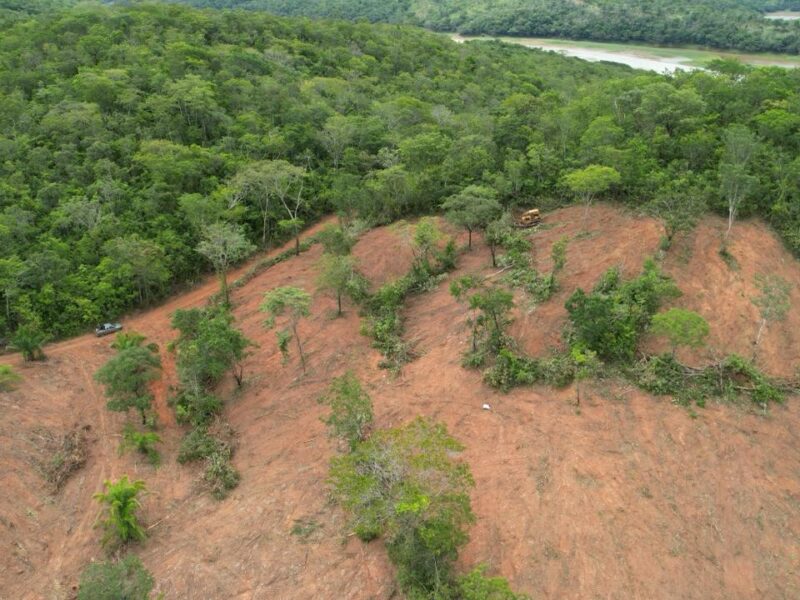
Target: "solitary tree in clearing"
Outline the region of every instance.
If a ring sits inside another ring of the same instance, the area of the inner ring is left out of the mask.
[[[470,250],[473,230],[485,230],[490,223],[499,218],[503,210],[497,199],[497,193],[492,188],[474,185],[470,185],[446,200],[442,205],[446,218],[455,225],[465,228],[468,232],[468,247]]]
[[[572,171],[564,177],[564,183],[581,201],[584,205],[583,224],[583,229],[586,230],[589,207],[596,196],[605,192],[614,185],[620,183],[621,177],[618,171],[611,167],[593,164],[585,168]]]
[[[784,320],[791,305],[790,297],[791,285],[778,275],[762,275],[758,274],[755,281],[761,293],[751,301],[759,308],[761,319],[756,338],[753,344],[753,359],[754,361],[764,331],[768,323]]]
[[[310,313],[311,296],[303,290],[295,287],[287,286],[273,289],[265,294],[260,310],[270,315],[264,324],[269,328],[274,328],[276,317],[288,315],[288,323],[286,328],[277,332],[278,346],[285,359],[288,357],[288,346],[293,337],[297,345],[303,371],[306,371],[305,355],[297,328],[300,318],[307,317]]]
[[[203,233],[203,240],[197,245],[197,251],[208,259],[212,264],[220,280],[221,291],[224,304],[229,304],[229,294],[227,282],[227,273],[231,265],[242,259],[253,251],[254,247],[246,238],[240,227],[228,223],[218,222],[207,226]]]
[[[139,411],[143,424],[147,423],[146,414],[152,403],[153,395],[149,388],[150,383],[159,377],[159,371],[161,367],[159,356],[147,347],[137,346],[131,346],[120,351],[100,368],[95,375],[95,379],[105,386],[105,393],[108,399],[107,406],[110,410],[124,412],[132,408]]]
[[[321,261],[321,269],[318,281],[319,288],[333,294],[337,301],[337,316],[342,316],[342,296],[348,295],[356,300],[365,293],[365,287],[363,283],[363,279],[358,273],[355,266],[355,260],[352,256],[324,255]]]

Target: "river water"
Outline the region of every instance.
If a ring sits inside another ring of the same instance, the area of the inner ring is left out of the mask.
[[[680,70],[688,71],[704,69],[701,65],[715,58],[727,58],[758,66],[779,66],[787,68],[800,67],[800,57],[787,55],[749,54],[687,48],[674,48],[567,40],[539,38],[464,36],[457,34],[449,34],[450,38],[458,42],[473,40],[489,40],[494,39],[527,47],[558,52],[566,56],[574,57],[594,62],[604,61],[623,64],[634,68],[664,73],[673,73]]]
[[[574,57],[594,62],[604,61],[625,64],[634,68],[664,73],[672,73],[678,70],[694,70],[700,68],[689,64],[691,59],[677,55],[664,57],[623,49],[612,49],[585,47],[570,44],[566,40],[563,42],[539,38],[498,37],[492,39],[498,39],[506,42],[518,44],[527,47],[558,52],[566,56]],[[491,38],[464,36],[453,34],[450,39],[461,42],[477,39],[489,39]]]
[[[777,20],[796,20],[800,19],[800,12],[784,11],[779,11],[781,12],[768,13],[764,15],[766,19]]]

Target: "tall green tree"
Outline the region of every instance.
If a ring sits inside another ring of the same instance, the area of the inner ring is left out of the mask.
[[[106,243],[105,249],[114,264],[114,268],[123,270],[125,274],[131,278],[135,286],[139,303],[148,303],[154,295],[162,290],[170,278],[170,273],[166,265],[166,259],[163,248],[153,241],[143,239],[136,235],[126,237],[116,238]]]
[[[227,281],[227,273],[231,266],[251,253],[255,247],[247,239],[240,227],[230,224],[221,222],[212,224],[205,228],[202,241],[197,245],[197,251],[208,259],[213,266],[220,281],[220,289],[224,304],[229,305],[229,293]]]
[[[446,218],[454,224],[465,228],[468,232],[468,248],[471,249],[472,234],[474,230],[485,230],[489,224],[499,218],[502,212],[502,208],[498,200],[495,190],[481,186],[473,185],[465,188],[445,201],[442,205]]]
[[[589,209],[594,198],[598,195],[608,191],[612,186],[621,183],[621,177],[618,171],[611,167],[600,165],[590,165],[584,168],[572,171],[564,176],[564,183],[570,191],[574,193],[584,205],[583,228],[586,229]]]
[[[724,155],[719,167],[719,175],[722,194],[727,203],[728,225],[724,235],[724,240],[727,241],[741,205],[752,191],[756,183],[756,178],[748,173],[748,167],[758,146],[758,142],[754,134],[745,125],[735,124],[726,129],[723,135],[724,147]]]
[[[112,411],[126,412],[131,408],[139,411],[143,425],[147,422],[147,412],[151,407],[154,398],[149,385],[160,377],[161,362],[159,356],[149,348],[138,346],[133,346],[121,350],[98,370],[95,375],[95,379],[105,386],[105,394],[108,399],[107,406]]]
[[[301,319],[310,315],[311,296],[302,289],[290,286],[275,288],[265,294],[260,310],[267,313],[268,317],[265,323],[267,327],[271,328],[275,326],[276,317],[287,316],[287,323],[285,328],[277,332],[279,348],[284,356],[288,358],[288,346],[292,339],[295,340],[300,358],[303,371],[306,372],[306,358],[298,330],[298,326]]]
[[[320,289],[330,293],[337,299],[337,316],[342,316],[342,297],[346,295],[357,301],[366,296],[366,282],[357,271],[355,260],[352,256],[339,256],[325,254],[320,262],[320,271],[317,282]]]

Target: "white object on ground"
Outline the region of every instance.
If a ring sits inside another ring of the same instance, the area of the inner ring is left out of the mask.
[[[482,406],[483,410],[491,410],[491,406],[489,404],[485,403]]]

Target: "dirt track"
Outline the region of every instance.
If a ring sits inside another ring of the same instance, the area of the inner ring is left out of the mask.
[[[103,395],[90,376],[111,355],[109,338],[82,337],[51,346],[47,363],[18,367],[26,380],[18,391],[0,396],[0,548],[0,598],[68,598],[84,563],[102,555],[94,522],[97,512],[92,496],[107,478],[126,474],[145,480],[150,491],[143,504],[150,537],[137,551],[169,599],[391,598],[395,584],[380,543],[366,545],[344,535],[342,514],[328,503],[324,479],[335,446],[326,435],[316,398],[332,377],[354,367],[372,395],[379,427],[400,424],[419,414],[439,419],[468,447],[464,455],[476,476],[473,505],[478,519],[462,559],[465,565],[484,562],[535,598],[795,598],[800,596],[800,415],[795,400],[763,417],[746,408],[712,405],[692,420],[687,411],[619,384],[603,382],[593,385],[578,414],[573,404],[575,390],[523,389],[503,396],[484,387],[478,375],[459,366],[466,338],[463,309],[450,296],[446,283],[431,293],[412,299],[406,312],[408,337],[422,355],[396,378],[377,368],[379,356],[359,333],[358,311],[349,306],[345,318],[330,319],[335,301],[316,293],[311,318],[300,328],[309,349],[310,372],[303,378],[295,361],[283,368],[272,331],[263,330],[258,305],[266,289],[290,283],[314,291],[319,247],[268,270],[234,293],[235,315],[246,334],[261,345],[247,361],[247,390],[227,401],[226,416],[241,436],[235,462],[243,477],[240,486],[222,504],[195,492],[198,470],[177,465],[174,459],[180,435],[164,403],[174,370],[163,348],[173,336],[168,317],[175,309],[202,305],[217,286],[212,280],[156,309],[126,319],[125,324],[161,345],[167,379],[157,388],[165,461],[158,471],[116,451],[124,418],[105,409]],[[749,354],[758,314],[750,300],[755,272],[776,272],[794,284],[793,308],[786,323],[768,329],[758,355],[762,367],[775,374],[792,375],[800,357],[800,268],[762,223],[737,224],[732,250],[740,269],[732,272],[716,254],[720,221],[710,218],[669,252],[665,265],[686,294],[674,303],[701,312],[711,323],[710,347]],[[564,300],[576,286],[589,287],[607,267],[620,263],[628,275],[637,272],[645,256],[655,252],[662,229],[655,221],[633,217],[612,206],[592,209],[590,233],[569,243],[561,293],[546,305],[520,310],[512,331],[530,353],[543,353],[560,342]],[[54,499],[28,464],[34,450],[29,438],[39,426],[61,431],[76,423],[92,425],[91,459]],[[410,260],[400,227],[367,232],[354,251],[372,280],[403,273]],[[548,269],[550,244],[564,234],[572,238],[580,231],[580,208],[547,214],[548,229],[534,237],[539,265]],[[460,260],[459,272],[490,272],[488,251],[480,242]],[[290,532],[298,519],[315,529],[305,539]],[[703,352],[683,357],[702,363]],[[492,412],[479,410],[483,401],[492,404]]]

